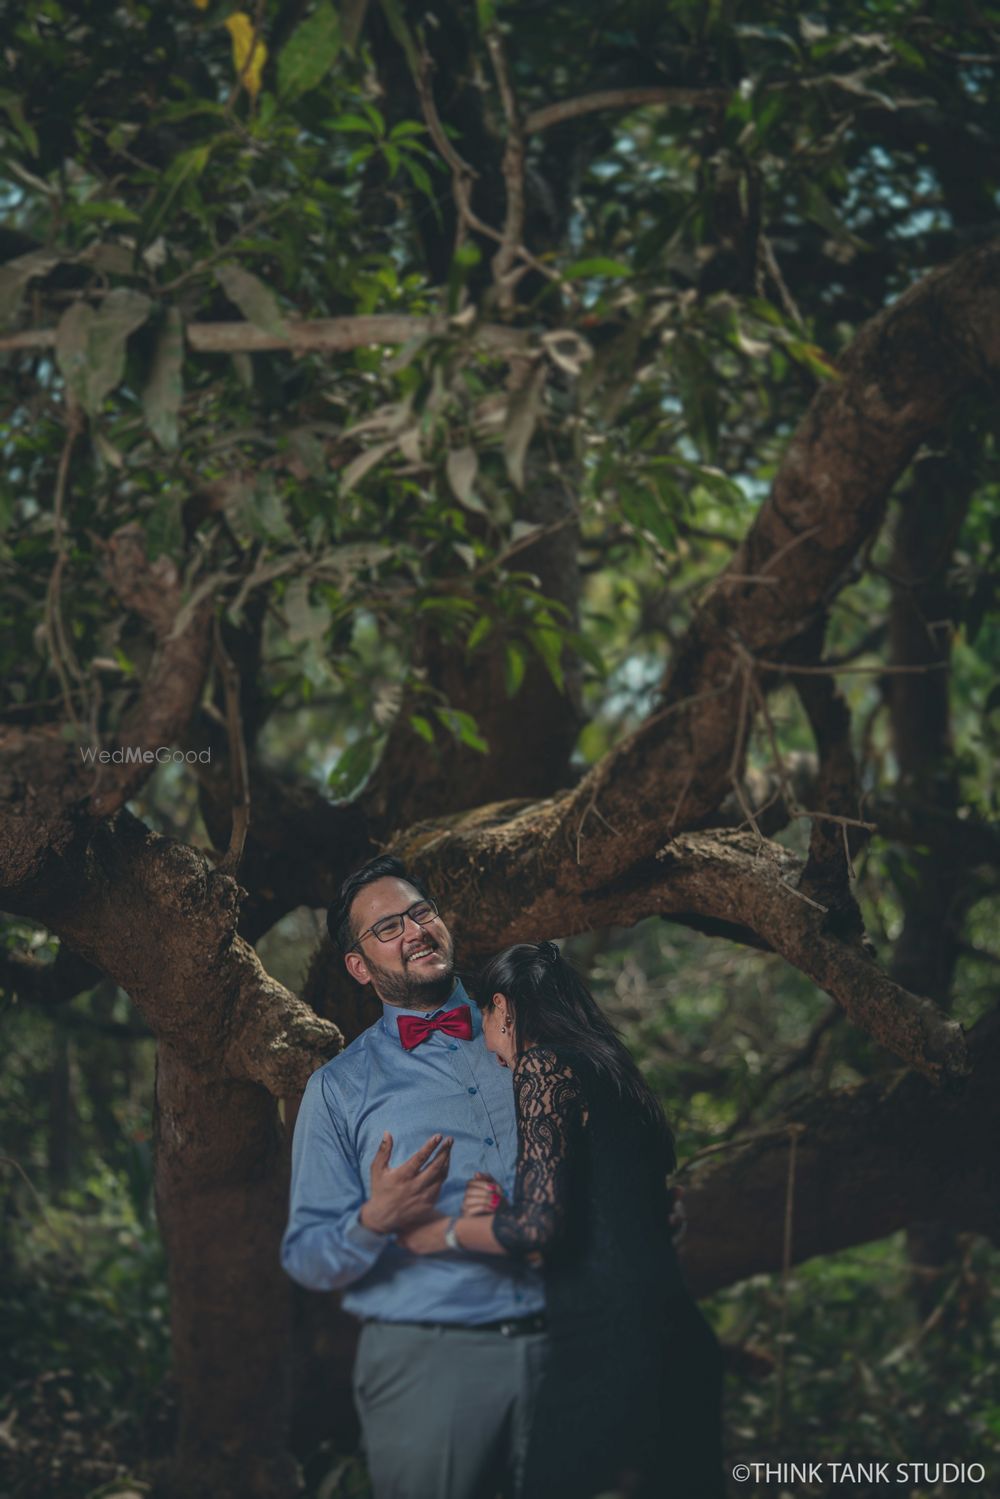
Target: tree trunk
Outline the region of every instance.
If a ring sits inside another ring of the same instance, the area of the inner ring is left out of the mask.
[[[952,452],[947,459],[934,455],[915,465],[913,485],[899,512],[890,567],[893,585],[889,635],[891,665],[908,667],[934,661],[947,669],[956,609],[947,574],[975,481],[972,470]],[[944,1010],[950,1009],[952,983],[966,914],[974,888],[965,862],[958,855],[910,850],[906,877],[896,881],[903,910],[903,925],[895,944],[890,972],[902,986],[917,985]],[[961,800],[951,736],[950,669],[889,676],[887,692],[900,785],[916,802],[953,815]],[[925,1321],[939,1301],[943,1281],[958,1252],[954,1226],[936,1219],[919,1219],[907,1227],[907,1246],[912,1272],[911,1292],[921,1321]],[[945,1317],[956,1315],[954,1305],[945,1309]]]
[[[274,1099],[260,1086],[196,1071],[164,1044],[158,1055],[156,1094],[156,1197],[161,1230],[168,1255],[174,1375],[183,1393],[176,1453],[159,1477],[157,1493],[171,1499],[284,1499],[300,1489],[297,1467],[285,1448],[288,1415],[289,1285],[279,1265],[279,1244],[287,1210],[287,1153]]]

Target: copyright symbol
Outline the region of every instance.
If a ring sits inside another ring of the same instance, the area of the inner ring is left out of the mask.
[[[750,1469],[747,1465],[739,1464],[733,1467],[733,1476],[735,1480],[742,1482],[750,1479]]]

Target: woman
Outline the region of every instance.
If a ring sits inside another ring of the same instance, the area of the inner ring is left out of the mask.
[[[715,1338],[684,1287],[671,1240],[666,1176],[676,1164],[667,1121],[629,1054],[574,970],[549,942],[511,947],[486,965],[476,989],[486,1043],[501,1065],[513,1068],[520,1150],[513,1201],[504,1202],[488,1179],[470,1182],[458,1219],[437,1218],[401,1236],[413,1253],[470,1252],[542,1257],[552,1352],[529,1440],[521,1499],[583,1499],[610,1491],[648,1499],[715,1499],[723,1494],[720,1427],[721,1362]]]

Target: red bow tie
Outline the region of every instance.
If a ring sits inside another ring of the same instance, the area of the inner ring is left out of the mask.
[[[398,1018],[398,1030],[402,1046],[409,1052],[426,1039],[431,1032],[437,1030],[468,1041],[474,1035],[469,1007],[463,1004],[440,1015],[433,1020],[418,1016],[403,1015]]]

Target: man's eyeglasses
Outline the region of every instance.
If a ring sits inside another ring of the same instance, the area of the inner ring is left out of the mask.
[[[399,936],[403,931],[406,918],[421,926],[427,925],[437,917],[438,911],[436,905],[433,901],[423,899],[415,903],[404,912],[385,916],[377,921],[368,929],[360,934],[353,946],[357,947],[366,936],[373,934],[382,943],[388,942]]]

